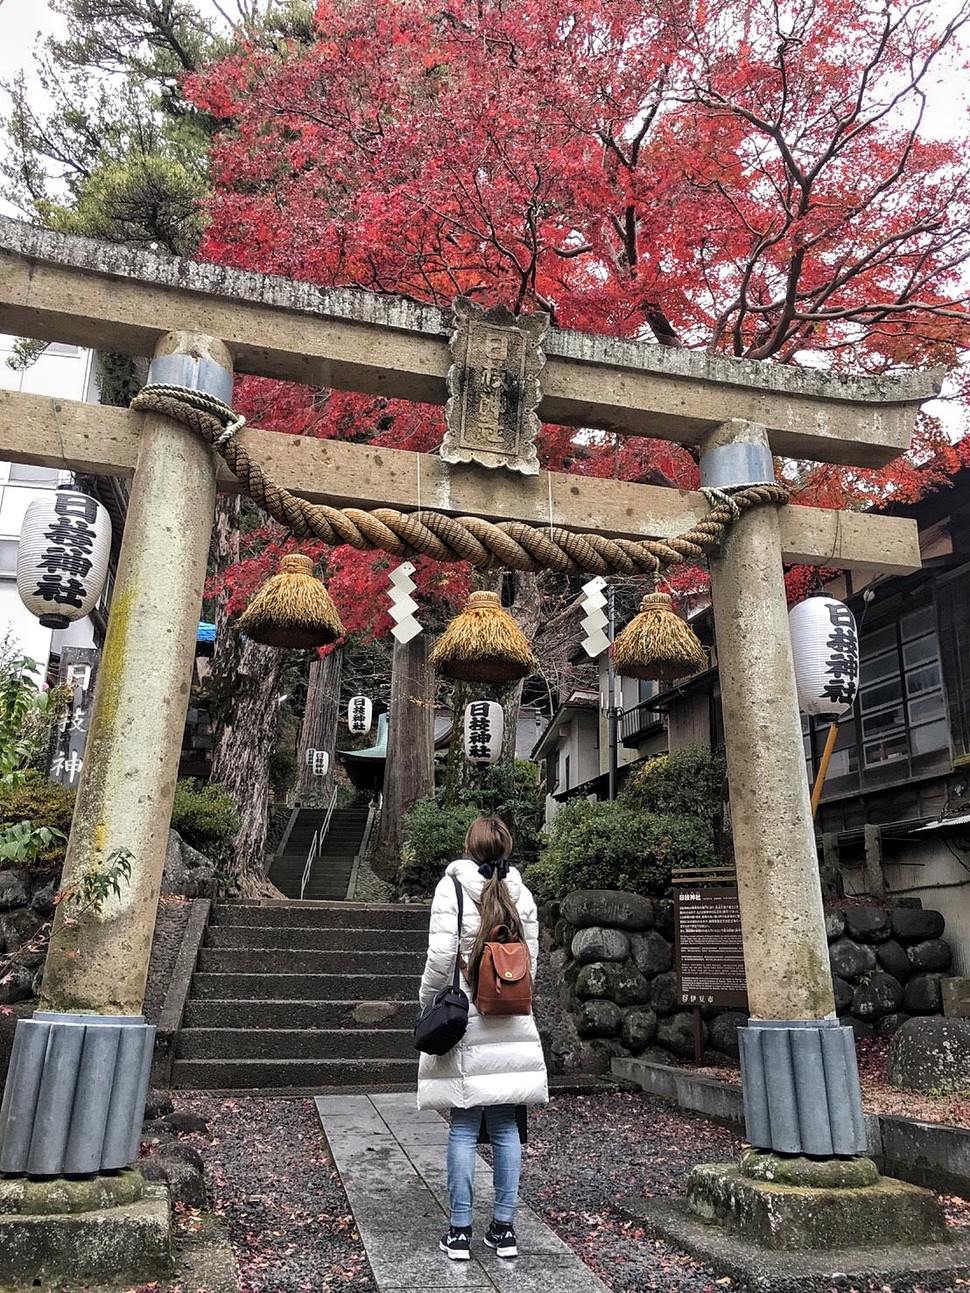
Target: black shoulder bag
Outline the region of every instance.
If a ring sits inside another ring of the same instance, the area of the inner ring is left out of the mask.
[[[460,944],[463,908],[463,893],[459,881],[453,876],[457,896],[458,914],[458,941],[452,982],[436,994],[435,999],[421,1011],[414,1032],[414,1047],[417,1051],[435,1055],[443,1055],[453,1048],[466,1032],[469,1007],[468,997],[459,985]]]

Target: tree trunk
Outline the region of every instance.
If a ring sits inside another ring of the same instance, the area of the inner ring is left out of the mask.
[[[299,765],[298,802],[302,806],[326,805],[333,787],[335,754],[340,705],[341,682],[343,662],[343,647],[336,647],[324,656],[314,658],[310,665],[306,704],[297,749]],[[326,750],[330,755],[330,766],[325,777],[315,776],[307,763],[306,754],[308,749]]]
[[[277,701],[284,658],[281,653],[247,640],[243,645],[229,623],[221,602],[215,610],[216,631],[210,688],[214,738],[212,780],[222,785],[238,807],[240,825],[234,840],[230,886],[240,897],[286,897],[267,880],[264,869],[269,791],[269,759],[275,745],[279,707]],[[220,568],[238,559],[238,499],[220,495],[217,501],[213,543]]]
[[[235,682],[233,714],[224,724],[214,754],[212,775],[234,799],[240,810],[240,827],[235,838],[233,878],[238,896],[246,898],[284,897],[265,877],[265,851],[269,797],[269,761],[276,744],[279,708],[278,700],[285,657],[279,651],[247,640],[243,647]]]
[[[429,640],[422,632],[405,645],[395,641],[393,652],[387,748],[382,809],[372,866],[379,878],[390,882],[398,870],[403,834],[403,816],[408,807],[418,799],[431,797],[434,792],[434,685],[432,673],[427,663]]]

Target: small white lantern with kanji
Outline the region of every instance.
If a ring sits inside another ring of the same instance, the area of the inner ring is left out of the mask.
[[[370,731],[372,720],[373,709],[372,702],[367,696],[354,696],[348,703],[348,726],[351,733],[357,735],[363,735]]]
[[[811,597],[792,608],[789,617],[797,694],[800,710],[811,715],[840,715],[852,708],[858,690],[860,671],[859,637],[854,616],[844,603],[829,597]]]
[[[488,764],[496,762],[501,754],[504,735],[504,713],[500,702],[480,700],[469,703],[464,709],[464,750],[466,758],[473,763]]]
[[[312,774],[316,776],[326,776],[329,770],[330,761],[330,757],[328,752],[324,750],[312,750],[312,762],[311,766]]]
[[[42,495],[30,503],[24,517],[17,559],[17,588],[24,605],[47,628],[62,629],[87,615],[97,604],[105,583],[111,546],[111,522],[106,509],[95,499],[74,488],[63,487]]]

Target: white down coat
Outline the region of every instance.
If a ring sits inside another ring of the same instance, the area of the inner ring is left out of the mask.
[[[420,1054],[417,1098],[418,1108],[442,1110],[492,1105],[545,1103],[548,1099],[547,1073],[538,1032],[532,1015],[481,1016],[470,1001],[468,1027],[462,1040],[443,1056]],[[486,882],[474,861],[463,859],[450,863],[436,888],[431,906],[428,954],[418,996],[423,1009],[432,999],[451,980],[458,946],[457,897],[452,876],[457,877],[463,888],[463,916],[460,947],[463,959],[467,959],[480,924],[477,903]],[[535,901],[516,868],[511,866],[505,880],[521,919],[534,973],[538,954],[538,921]],[[461,974],[461,986],[471,997],[468,983]]]

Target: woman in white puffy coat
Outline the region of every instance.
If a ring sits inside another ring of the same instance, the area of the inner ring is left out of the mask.
[[[470,1000],[468,1027],[462,1040],[442,1057],[421,1053],[418,1074],[418,1108],[451,1111],[447,1166],[451,1225],[439,1244],[452,1260],[470,1257],[474,1169],[477,1143],[483,1117],[493,1149],[494,1212],[483,1241],[503,1258],[517,1255],[514,1221],[522,1153],[515,1107],[548,1101],[546,1066],[533,1015],[481,1016],[471,1001],[481,944],[495,924],[509,924],[528,947],[534,976],[538,952],[538,921],[535,901],[516,868],[509,865],[513,839],[502,820],[489,816],[472,822],[465,839],[465,857],[449,864],[432,900],[428,953],[418,998],[423,1009],[452,978],[456,953],[462,957],[461,983]],[[459,940],[456,878],[463,892],[463,916]]]

